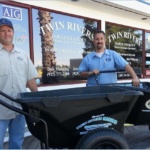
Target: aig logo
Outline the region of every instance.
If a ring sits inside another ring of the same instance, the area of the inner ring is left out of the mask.
[[[4,5],[2,5],[2,13],[3,17],[8,18],[17,19],[18,20],[22,20],[22,10],[18,8]]]

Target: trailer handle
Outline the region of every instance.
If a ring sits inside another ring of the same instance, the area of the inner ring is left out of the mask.
[[[105,71],[101,71],[97,74],[93,74],[95,75],[95,80],[97,85],[99,85],[98,80],[98,75],[102,73],[108,73],[117,72],[115,73],[120,72],[125,72],[125,70],[103,70]]]

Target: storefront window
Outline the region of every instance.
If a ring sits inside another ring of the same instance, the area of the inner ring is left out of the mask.
[[[14,28],[14,37],[13,42],[15,45],[17,47],[26,52],[26,53],[29,57],[30,52],[29,47],[29,31],[28,14],[28,10],[24,8],[16,7],[8,5],[0,4],[0,18],[6,18],[12,21]]]
[[[38,71],[41,84],[47,84],[66,83],[70,81],[74,82],[80,79],[78,75],[78,68],[80,63],[82,59],[88,52],[92,51],[93,47],[92,43],[94,30],[97,29],[97,22],[89,19],[83,19],[69,16],[40,10],[32,9],[33,17],[33,24],[34,54],[34,59],[35,65]]]
[[[133,68],[139,77],[142,77],[142,30],[138,30],[133,28],[116,25],[111,24],[107,23],[106,26],[107,48],[117,51],[120,55],[124,57]],[[130,75],[126,73],[118,73],[118,77],[119,79],[126,78],[130,78]]]
[[[150,32],[146,32],[145,35],[145,51],[146,49],[145,53],[146,55],[145,60],[146,58],[145,62],[146,76],[150,76]]]

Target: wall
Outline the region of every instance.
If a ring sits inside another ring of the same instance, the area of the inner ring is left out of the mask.
[[[63,1],[58,0],[54,1],[55,0],[47,1],[43,1],[39,0],[35,2],[34,0],[29,0],[31,1],[21,1],[21,3],[23,3],[36,6],[45,8],[59,11],[77,15],[102,20],[102,29],[105,30],[105,23],[106,21],[114,23],[121,24],[128,26],[137,27],[135,28],[140,28],[148,30],[150,29],[150,18],[149,18],[146,20],[141,20],[141,18],[145,17],[145,14],[141,12],[137,12],[132,10],[128,11],[127,10],[125,7],[124,9],[117,7],[119,6],[110,6],[111,4],[98,3],[93,1],[87,0],[80,0],[76,2],[72,2],[71,0],[61,0]],[[20,2],[20,0],[17,1]],[[16,1],[18,0],[14,0]]]

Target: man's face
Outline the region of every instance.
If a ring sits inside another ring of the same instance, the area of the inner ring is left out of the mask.
[[[104,33],[97,33],[95,36],[94,41],[94,45],[96,50],[100,50],[104,48],[105,48],[105,41],[106,43],[105,36],[102,34]]]
[[[13,29],[8,26],[4,26],[6,25],[0,27],[0,43],[3,45],[8,45],[12,44],[14,32]]]

